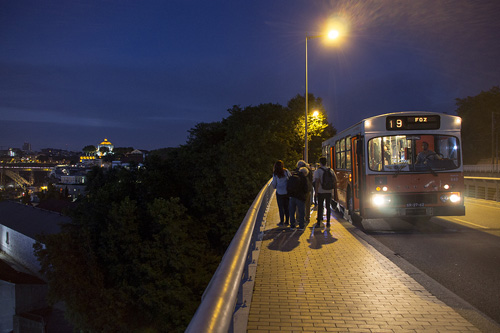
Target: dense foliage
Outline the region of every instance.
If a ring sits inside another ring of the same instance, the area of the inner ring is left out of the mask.
[[[43,272],[48,276],[51,301],[65,300],[68,315],[76,328],[86,331],[183,331],[197,308],[202,293],[245,214],[258,192],[271,176],[273,163],[281,158],[290,169],[303,155],[303,135],[299,124],[304,122],[304,97],[296,96],[286,107],[276,104],[265,104],[243,108],[235,106],[229,110],[229,116],[219,122],[197,124],[191,131],[187,143],[178,148],[163,149],[152,153],[143,168],[115,169],[107,171],[96,169],[88,176],[88,194],[73,213],[73,223],[65,227],[62,233],[43,237],[44,246],[38,244],[37,253],[42,263]],[[316,159],[321,151],[320,141],[334,134],[334,129],[321,117],[311,129],[310,156]],[[321,100],[310,96],[311,104],[321,109]]]
[[[481,159],[492,157],[492,135],[495,143],[493,148],[495,148],[497,138],[500,128],[500,87],[494,86],[488,91],[483,91],[475,96],[471,96],[461,99],[456,99],[457,113],[462,119],[462,129],[464,164],[475,164]]]
[[[89,195],[79,205],[73,216],[73,223],[65,228],[62,233],[44,237],[45,250],[38,246],[38,252],[42,262],[42,268],[49,280],[51,298],[55,301],[61,299],[66,302],[69,318],[80,329],[86,331],[129,331],[151,329],[158,331],[174,331],[186,323],[196,308],[199,296],[211,274],[206,267],[215,267],[220,258],[207,248],[206,234],[203,227],[192,228],[194,222],[186,213],[186,209],[176,199],[163,196],[153,197],[143,184],[151,182],[149,172],[138,169],[115,169],[107,171],[97,168],[89,176]],[[204,262],[207,266],[201,267],[198,262]]]

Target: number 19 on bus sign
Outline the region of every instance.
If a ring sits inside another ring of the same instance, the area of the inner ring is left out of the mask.
[[[440,125],[440,116],[422,116],[416,115],[414,116],[401,116],[403,117],[395,116],[388,116],[386,119],[386,130],[408,130],[431,129],[439,129]]]

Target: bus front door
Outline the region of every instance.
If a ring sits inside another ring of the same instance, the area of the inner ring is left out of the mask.
[[[352,187],[351,191],[352,197],[350,201],[352,200],[352,204],[348,203],[349,207],[348,208],[352,218],[355,212],[360,213],[361,204],[362,188],[361,189],[363,177],[362,176],[363,141],[359,136],[355,136],[351,138],[352,142],[351,148],[353,146],[352,153]]]

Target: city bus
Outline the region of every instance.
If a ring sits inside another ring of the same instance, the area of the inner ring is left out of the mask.
[[[461,151],[461,117],[432,112],[409,112],[405,111],[374,116],[366,119],[342,131],[322,143],[323,153],[337,177],[337,190],[336,201],[331,203],[344,212],[345,217],[352,220],[397,217],[416,219],[427,219],[433,216],[458,216],[465,215],[464,196],[464,181]]]

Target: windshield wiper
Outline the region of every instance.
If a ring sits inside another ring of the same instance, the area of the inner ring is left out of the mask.
[[[432,167],[428,164],[423,164],[431,171],[432,175],[436,176],[438,175]]]
[[[402,169],[403,169],[410,164],[407,162],[406,162],[402,164],[401,165],[394,174],[393,177],[396,178],[398,176]]]

